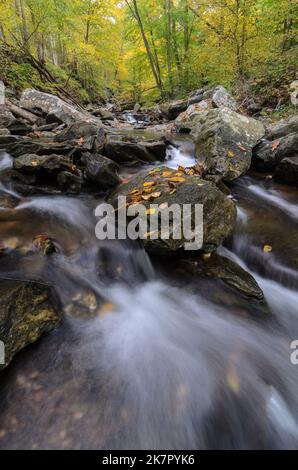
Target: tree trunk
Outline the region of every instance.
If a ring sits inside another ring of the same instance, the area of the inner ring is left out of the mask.
[[[137,20],[140,30],[145,47],[152,72],[157,86],[163,95],[164,92],[162,83],[157,73],[154,62],[153,57],[150,46],[147,39],[146,35],[141,18],[139,12],[137,2],[136,0],[133,0],[134,9],[135,17]]]

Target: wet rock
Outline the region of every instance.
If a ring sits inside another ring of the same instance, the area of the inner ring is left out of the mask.
[[[191,220],[194,224],[194,204],[203,204],[204,222],[204,239],[202,249],[206,251],[212,251],[216,249],[230,233],[234,226],[236,218],[236,207],[232,200],[226,197],[213,183],[203,180],[200,177],[187,175],[176,177],[177,172],[166,167],[162,167],[156,171],[143,174],[118,187],[110,198],[111,203],[117,206],[118,196],[126,196],[129,205],[141,202],[148,210],[151,204],[161,205],[163,210],[168,210],[169,205],[176,204],[180,205],[187,204],[192,204]],[[156,240],[148,238],[144,241],[144,246],[150,253],[167,254],[183,250],[185,242],[190,241],[185,239],[183,233],[176,241],[172,237],[168,240],[161,239],[160,229],[158,231]],[[173,233],[173,219],[170,219],[170,233]],[[153,193],[152,199],[148,199],[151,193]]]
[[[162,141],[154,142],[156,141],[128,140],[127,138],[119,136],[108,136],[104,149],[105,155],[106,155],[118,163],[122,163],[134,161],[145,162],[154,162],[164,160],[166,156],[167,145]]]
[[[269,170],[273,169],[285,158],[298,156],[298,133],[293,133],[275,140],[276,141],[271,141],[265,140],[256,146],[253,151],[252,164],[252,168],[258,170]]]
[[[13,144],[20,141],[21,139],[20,137],[7,134],[9,135],[1,135],[0,138],[0,149],[8,149],[9,144]]]
[[[20,107],[30,110],[40,109],[45,114],[50,115],[54,120],[50,122],[61,122],[68,124],[70,124],[76,121],[82,121],[91,122],[100,125],[101,121],[95,117],[88,113],[77,109],[73,106],[56,96],[38,91],[33,89],[27,89],[22,93],[20,101]],[[51,121],[47,120],[48,123]]]
[[[83,152],[92,150],[95,142],[95,137],[87,137],[79,142],[78,140],[62,142],[53,142],[52,139],[32,138],[26,138],[16,144],[10,144],[6,146],[7,152],[16,158],[29,153],[39,155],[49,155],[53,154],[62,155],[73,158],[75,160],[79,159]]]
[[[288,184],[298,186],[298,155],[294,158],[285,158],[279,163],[277,167],[273,178],[279,182]]]
[[[60,155],[43,155],[27,154],[15,159],[13,163],[14,172],[12,174],[12,178],[26,185],[40,185],[53,186],[63,191],[74,193],[80,192],[83,182],[82,172],[74,166],[70,160]]]
[[[243,116],[235,112],[228,108],[222,107],[201,114],[195,118],[193,129],[191,133],[196,143],[196,155],[199,161],[203,163],[206,169],[206,173],[213,174],[218,174],[222,176],[224,180],[229,181],[233,180],[246,173],[250,167],[252,155],[252,149],[265,134],[265,129],[262,123],[254,119]]]
[[[199,257],[195,260],[191,258],[182,260],[179,264],[179,267],[183,268],[186,276],[188,274],[192,276],[203,277],[215,279],[219,279],[245,296],[260,301],[264,300],[264,295],[256,280],[246,271],[236,263],[228,258],[219,255],[213,252],[210,257],[205,259]]]
[[[9,280],[0,280],[0,340],[4,342],[5,348],[5,364],[0,366],[0,370],[7,366],[12,360],[16,353],[28,345],[39,339],[42,334],[50,331],[58,325],[61,319],[59,308],[59,304],[49,286],[36,282]]]
[[[85,178],[90,182],[95,183],[98,188],[108,188],[113,187],[119,184],[121,180],[118,175],[119,166],[113,161],[101,155],[85,154],[82,159],[82,163],[85,168]]]
[[[83,179],[81,175],[75,175],[75,174],[68,171],[62,171],[58,174],[57,179],[57,183],[59,188],[64,192],[70,193],[73,194],[77,194],[81,192],[83,181]]]
[[[269,140],[275,140],[277,139],[285,136],[292,133],[298,133],[298,114],[294,114],[296,115],[291,116],[288,118],[280,121],[274,124],[267,127],[266,135],[266,139]]]
[[[6,128],[0,128],[0,136],[6,136],[10,135],[10,131]]]

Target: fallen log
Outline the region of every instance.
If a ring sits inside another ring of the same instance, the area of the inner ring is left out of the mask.
[[[28,121],[32,124],[35,124],[39,117],[32,113],[26,110],[15,105],[7,100],[6,101],[6,105],[7,103],[9,109],[12,113],[18,117],[22,118]]]

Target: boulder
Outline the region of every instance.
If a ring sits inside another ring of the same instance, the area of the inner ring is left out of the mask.
[[[108,120],[113,120],[115,119],[115,115],[109,110],[105,108],[99,107],[101,108],[98,108],[92,112],[93,115],[101,118],[103,121]]]
[[[225,107],[235,111],[237,108],[237,103],[233,97],[231,95],[224,87],[220,85],[211,90],[207,91],[203,94],[203,98],[206,99],[211,99],[212,104],[214,108],[216,108]]]
[[[193,282],[194,277],[203,278],[219,279],[229,286],[235,289],[244,296],[260,301],[264,300],[264,294],[254,278],[246,271],[236,263],[228,258],[219,255],[213,252],[210,257],[205,259],[199,257],[194,260],[193,258],[184,259],[178,264],[183,270],[185,275],[189,274]]]
[[[97,118],[86,112],[77,109],[73,106],[56,96],[38,91],[33,89],[27,89],[21,94],[20,105],[23,109],[33,110],[37,109],[42,111],[43,113],[51,116],[53,120],[51,122],[62,122],[68,124],[70,124],[76,121],[82,121],[91,122],[100,125],[101,121]],[[48,124],[51,121],[47,120]]]
[[[292,133],[298,133],[298,114],[294,114],[296,115],[291,116],[288,118],[280,121],[267,127],[266,134],[266,139],[269,140],[275,140],[277,139],[285,136]]]
[[[195,204],[199,204],[203,205],[204,222],[203,227],[203,232],[204,240],[201,249],[205,251],[212,251],[216,249],[230,233],[234,226],[236,218],[236,207],[232,200],[226,197],[213,183],[203,180],[198,176],[185,175],[176,177],[177,172],[166,167],[162,167],[150,172],[140,175],[126,183],[120,185],[110,197],[110,202],[117,207],[119,196],[126,196],[129,205],[141,202],[148,210],[151,204],[156,204],[162,208],[159,210],[165,210],[173,204],[177,204],[181,207],[185,204],[191,204],[191,217],[192,225],[194,222],[194,208]],[[171,254],[179,250],[183,250],[185,243],[190,241],[185,239],[182,232],[179,239],[175,239],[171,238],[167,240],[162,239],[159,229],[156,239],[147,238],[144,242],[145,249],[151,253],[164,254]],[[170,218],[170,233],[173,233],[173,220]],[[150,195],[153,193],[152,200]]]
[[[224,180],[229,181],[233,180],[246,173],[250,167],[252,155],[252,149],[265,134],[265,129],[262,123],[254,119],[243,116],[235,112],[228,108],[223,107],[202,113],[195,118],[192,133],[196,146],[196,155],[199,161],[203,163],[207,174],[221,175]]]
[[[122,163],[134,161],[143,162],[153,162],[165,160],[167,145],[162,141],[146,141],[129,139],[126,137],[111,135],[107,137],[107,141],[104,147],[104,154],[118,163]]]
[[[285,158],[279,163],[277,167],[274,175],[274,179],[279,182],[288,184],[298,186],[298,154],[296,158]]]
[[[48,285],[36,282],[9,280],[0,280],[0,340],[4,343],[5,349],[5,364],[0,364],[0,369],[6,367],[12,360],[16,353],[28,345],[36,341],[43,334],[50,331],[58,325],[61,319],[58,302]]]
[[[98,188],[108,188],[113,187],[119,184],[121,180],[118,175],[119,168],[117,164],[113,161],[101,155],[85,154],[82,158],[82,163],[85,168],[85,178],[90,182],[95,183]]]
[[[176,119],[179,115],[181,113],[185,111],[188,107],[188,100],[177,100],[170,103],[167,110],[168,117],[171,121],[172,120]]]
[[[283,137],[279,138],[274,141],[265,140],[260,143],[255,147],[253,151],[252,164],[252,168],[258,170],[264,171],[273,169],[285,158],[298,156],[298,133],[293,133]]]
[[[80,192],[83,181],[82,172],[74,166],[70,160],[60,155],[45,155],[25,154],[15,159],[13,163],[14,172],[12,173],[12,177],[16,180],[26,185],[43,185],[57,187],[58,189],[72,193],[76,193]]]
[[[71,140],[76,140],[88,138],[92,137],[97,135],[99,128],[99,126],[93,123],[88,122],[84,121],[77,121],[70,125],[54,139],[58,142],[63,142]]]
[[[175,123],[186,123],[190,121],[193,121],[197,116],[206,111],[210,109],[212,109],[212,104],[210,100],[206,99],[207,100],[203,100],[198,103],[192,104],[187,108],[187,110],[182,113],[181,112],[177,118],[176,117]],[[190,127],[192,127],[191,124]]]

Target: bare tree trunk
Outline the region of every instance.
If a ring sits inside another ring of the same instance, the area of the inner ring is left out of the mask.
[[[146,35],[141,18],[139,12],[137,2],[137,0],[133,0],[134,10],[134,14],[139,26],[142,37],[146,50],[151,69],[157,86],[163,95],[164,92],[162,83],[159,77],[158,76],[155,66],[153,57],[150,46],[147,39]]]
[[[166,0],[165,9],[166,7],[167,19],[167,57],[168,73],[168,77],[170,89],[170,92],[172,95],[173,91],[173,82],[172,69],[171,48],[171,22],[172,24],[171,17],[171,0]]]
[[[173,17],[172,26],[173,46],[174,55],[177,69],[178,75],[178,83],[179,87],[181,86],[182,82],[182,67],[179,53],[177,41],[176,30],[176,22],[174,18]]]
[[[29,46],[29,38],[27,26],[27,20],[25,4],[24,0],[19,0],[20,4],[20,9],[22,21],[22,29],[23,41],[23,45],[25,50],[28,50]]]

